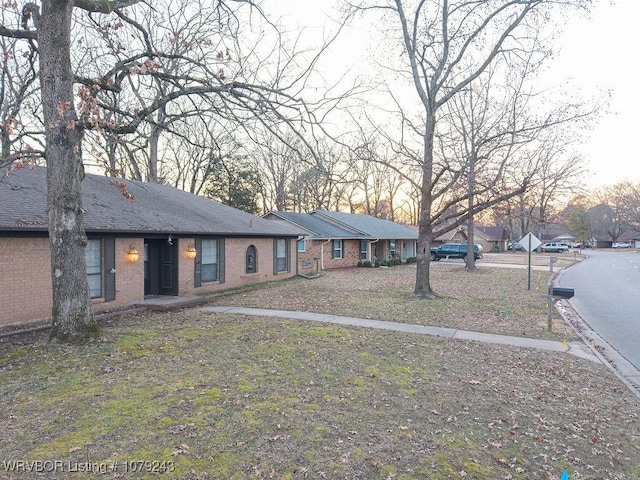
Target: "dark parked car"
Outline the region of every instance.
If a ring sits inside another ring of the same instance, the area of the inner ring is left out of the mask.
[[[431,261],[438,261],[443,258],[460,258],[466,261],[467,253],[467,244],[452,243],[448,243],[437,247],[431,248]],[[476,260],[483,257],[483,249],[481,245],[476,244],[473,247],[474,253],[474,257]]]
[[[523,246],[519,243],[511,243],[513,244],[509,244],[508,248],[509,250],[518,251],[523,251],[525,250]]]

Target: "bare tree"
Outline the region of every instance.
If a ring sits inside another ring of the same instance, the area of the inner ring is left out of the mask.
[[[531,99],[538,97],[525,89],[530,72],[537,70],[537,64],[525,61],[520,70],[511,70],[497,61],[465,89],[461,90],[443,109],[448,112],[452,133],[449,142],[453,157],[461,160],[461,180],[466,184],[466,209],[460,207],[457,213],[467,217],[468,243],[466,269],[476,268],[473,250],[474,210],[494,204],[496,198],[520,197],[539,183],[554,186],[544,190],[545,195],[538,204],[538,211],[548,217],[551,201],[556,201],[569,192],[578,184],[582,170],[569,150],[570,142],[561,142],[562,130],[570,122],[575,123],[586,115],[575,111],[574,106],[558,103],[553,114],[540,116],[531,113],[541,108],[531,106]],[[503,77],[499,74],[501,70],[507,74]]]
[[[389,138],[409,165],[420,164],[422,176],[420,183],[421,202],[420,209],[417,270],[414,294],[420,297],[435,297],[429,281],[429,252],[432,241],[437,235],[466,221],[472,215],[510,198],[527,189],[526,182],[517,188],[500,191],[502,187],[508,185],[507,179],[503,179],[480,200],[465,204],[460,200],[468,200],[468,193],[451,196],[452,188],[467,191],[459,182],[465,171],[444,145],[436,143],[447,117],[442,108],[476,82],[499,57],[511,68],[518,68],[538,53],[543,58],[547,53],[541,46],[539,31],[550,18],[551,7],[559,8],[558,2],[539,0],[489,0],[481,2],[455,1],[430,2],[425,0],[387,0],[373,6],[364,2],[354,7],[362,11],[381,11],[395,19],[402,49],[402,65],[393,64],[388,68],[394,72],[399,88],[391,88],[393,97],[398,105],[403,128],[395,139]],[[401,98],[401,88],[409,78],[420,103],[420,115],[414,118],[409,108],[401,108],[411,102]],[[536,158],[528,158],[523,154],[520,161],[534,162]],[[419,139],[420,143],[408,141],[410,137]],[[392,31],[386,33],[387,41]]]
[[[584,196],[580,195],[571,200],[568,204],[564,214],[567,216],[567,225],[570,231],[575,235],[578,242],[585,244],[591,240],[593,236],[593,230],[588,211],[589,203]]]
[[[44,149],[41,133],[41,111],[40,104],[37,99],[38,78],[36,60],[37,58],[34,41],[23,42],[9,37],[0,37],[0,48],[2,55],[0,59],[0,166],[5,166],[16,160],[26,160],[40,158]],[[16,13],[3,8],[0,16],[1,23],[8,21],[10,13]],[[27,28],[33,28],[33,20],[25,24]]]
[[[291,183],[300,162],[296,146],[292,149],[288,145],[295,144],[295,140],[291,139],[283,143],[264,132],[264,136],[259,148],[254,148],[254,155],[257,160],[256,169],[263,180],[262,185],[263,211],[267,212],[271,210],[282,211],[292,211],[292,205],[289,196]]]
[[[256,60],[263,51],[271,61],[255,63],[238,56],[235,69],[221,68],[220,61],[226,59],[226,48],[206,50],[206,39],[202,39],[202,55],[173,53],[165,54],[149,31],[152,24],[147,22],[159,8],[141,0],[43,0],[39,17],[33,9],[21,28],[0,25],[0,36],[37,43],[47,169],[47,199],[53,295],[53,325],[51,339],[79,342],[100,334],[91,307],[86,272],[84,249],[86,245],[81,202],[81,183],[83,176],[82,150],[85,131],[103,131],[120,138],[146,127],[151,135],[164,129],[176,103],[194,102],[216,112],[219,117],[234,121],[248,136],[256,125],[261,125],[281,137],[288,130],[308,145],[307,136],[301,135],[299,125],[312,125],[311,106],[300,96],[314,63],[314,57],[306,66],[296,63],[296,53],[280,47],[278,35],[272,49],[253,48],[246,52]],[[264,19],[263,12],[249,0],[241,2],[223,1],[197,4],[184,0],[174,19],[177,24],[184,24],[186,18],[211,12],[211,19],[224,19],[222,26],[251,26],[251,15],[243,9],[251,9],[257,18]],[[99,63],[85,61],[83,43],[71,41],[72,29],[94,24],[104,35],[101,39],[105,46]],[[176,41],[196,41],[187,30]],[[322,98],[322,104],[330,104],[334,99]],[[273,28],[266,20],[261,26]],[[141,98],[136,105],[129,101]]]
[[[583,192],[583,180],[586,172],[584,164],[572,149],[573,139],[563,139],[556,133],[543,138],[535,152],[539,160],[534,175],[530,178],[529,187],[526,191],[507,201],[495,207],[496,215],[503,217],[512,234],[513,241],[528,232],[534,232],[539,238],[544,238],[547,227],[557,221],[568,199]],[[520,172],[516,173],[516,182],[520,181]]]
[[[596,192],[596,197],[600,203],[588,211],[594,225],[596,232],[607,235],[613,242],[617,241],[619,236],[626,231],[638,228],[638,224],[640,208],[640,185],[635,185],[631,182],[625,181],[610,185],[604,186]]]

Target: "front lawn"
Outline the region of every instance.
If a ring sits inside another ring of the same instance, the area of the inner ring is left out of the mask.
[[[566,354],[334,325],[187,310],[169,313],[128,314],[103,322],[104,337],[92,345],[76,347],[46,345],[46,332],[0,339],[0,460],[1,478],[93,479],[100,478],[235,479],[557,479],[568,468],[572,479],[640,479],[640,408],[637,398],[604,366]],[[500,269],[469,273],[447,265],[434,283],[446,298],[430,302],[412,300],[405,287],[413,267],[391,269],[357,269],[334,272],[315,280],[297,279],[218,298],[217,303],[317,311],[428,324],[461,325],[502,333],[546,337],[546,315],[538,292],[521,293],[521,281]],[[494,286],[485,290],[486,298],[466,283],[470,281]],[[553,337],[570,336],[556,319]]]

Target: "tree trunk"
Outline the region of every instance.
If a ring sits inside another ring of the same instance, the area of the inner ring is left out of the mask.
[[[81,342],[100,333],[92,311],[86,272],[85,249],[87,241],[84,230],[81,203],[81,182],[84,175],[81,154],[82,129],[76,125],[73,91],[73,77],[70,58],[70,30],[74,0],[45,0],[38,30],[38,41],[40,60],[40,71],[46,142],[45,154],[47,165],[47,206],[51,259],[52,293],[53,299],[51,339],[66,342]]]
[[[469,161],[468,194],[468,202],[467,206],[469,214],[467,225],[467,255],[465,267],[468,270],[472,270],[476,268],[475,262],[474,243],[474,233],[475,225],[473,212],[475,184],[475,162],[476,154],[474,145],[473,150],[474,150]]]
[[[433,147],[435,132],[435,117],[431,111],[427,110],[426,115],[426,125],[424,139],[424,155],[422,169],[422,189],[421,193],[418,242],[416,273],[416,279],[414,291],[415,296],[423,298],[432,298],[437,297],[430,287],[430,249],[433,238],[433,234],[431,217],[432,203]]]

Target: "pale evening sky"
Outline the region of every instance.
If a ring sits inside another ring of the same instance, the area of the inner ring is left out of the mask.
[[[590,170],[589,183],[595,186],[629,180],[640,183],[639,133],[640,97],[638,50],[640,43],[640,2],[633,0],[601,0],[592,11],[590,19],[578,18],[571,20],[564,35],[560,39],[561,53],[553,65],[560,75],[570,78],[572,82],[586,92],[594,92],[597,88],[611,91],[610,112],[602,117],[581,150]]]
[[[595,187],[627,180],[640,182],[640,165],[638,141],[640,137],[640,85],[638,81],[638,50],[640,43],[640,0],[599,0],[588,17],[573,16],[567,23],[563,35],[559,37],[556,58],[548,65],[553,82],[575,85],[576,93],[587,99],[609,91],[611,95],[608,112],[603,112],[594,128],[586,133],[587,139],[581,146],[579,152],[589,170],[588,185]],[[330,11],[330,5],[337,3],[332,0],[285,0],[285,17],[295,18],[298,27],[319,32],[323,24],[324,13]],[[349,35],[349,44],[345,49],[342,43],[340,49],[332,55],[328,67],[337,72],[358,62],[357,55],[367,55],[367,39]],[[367,30],[374,27],[368,25],[363,27],[361,37],[366,37]]]

